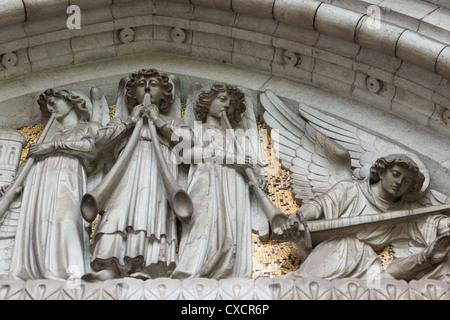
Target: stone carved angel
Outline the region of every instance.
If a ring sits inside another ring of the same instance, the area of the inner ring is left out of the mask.
[[[175,89],[169,76],[154,69],[142,69],[121,80],[116,107],[116,116],[105,126],[98,131],[95,144],[98,149],[105,154],[112,155],[116,162],[97,189],[92,190],[83,198],[82,210],[87,221],[92,222],[97,213],[101,211],[101,217],[96,228],[93,243],[93,255],[90,263],[94,272],[84,275],[83,279],[88,281],[108,279],[127,276],[145,279],[157,277],[168,277],[176,264],[177,231],[175,210],[168,201],[168,190],[164,186],[163,172],[176,177],[178,163],[171,151],[173,131],[184,126],[180,117],[169,117],[171,109],[182,110],[176,105],[179,101],[174,94]],[[167,166],[165,172],[161,166],[161,161],[165,161]],[[161,150],[158,156],[157,146]]]
[[[315,245],[313,250],[306,250],[306,259],[297,271],[287,275],[288,279],[314,276],[329,279],[349,277],[366,279],[376,275],[406,280],[428,278],[450,281],[450,267],[449,247],[450,241],[449,225],[450,219],[447,215],[450,205],[441,205],[449,200],[445,196],[429,188],[430,174],[419,158],[404,148],[353,126],[303,105],[298,110],[299,114],[294,113],[273,92],[267,91],[259,95],[264,111],[264,119],[270,128],[278,130],[280,158],[284,166],[290,170],[292,191],[296,198],[302,201],[300,209],[283,226],[285,239],[294,239],[300,235],[313,242],[305,246]],[[389,244],[393,244],[396,255],[394,262],[384,271],[375,252]],[[426,212],[429,205],[439,205],[431,213],[414,217],[407,215],[401,219],[393,219],[395,213],[405,214],[404,210],[419,208],[420,212]],[[333,222],[319,232],[311,225],[323,222]],[[377,217],[387,216],[391,222],[371,223]],[[363,222],[350,229],[349,223],[355,217]]]
[[[80,275],[85,272],[85,258],[87,254],[85,247],[87,237],[80,214],[79,204],[90,180],[88,176],[95,175],[97,153],[93,145],[97,129],[101,128],[101,123],[93,120],[102,121],[102,114],[107,107],[104,103],[104,97],[98,89],[92,88],[91,93],[92,101],[81,93],[65,89],[49,89],[40,95],[38,102],[44,115],[51,116],[39,141],[30,147],[27,160],[17,178],[23,181],[23,191],[21,197],[20,217],[15,240],[15,245],[10,268],[10,277],[14,279],[67,279],[74,274]],[[2,206],[9,199],[2,197]],[[17,183],[21,184],[17,179],[11,188],[15,188]],[[95,110],[96,116],[92,118]]]
[[[186,182],[187,192],[191,195],[194,206],[193,216],[183,223],[179,254],[179,261],[171,277],[180,279],[204,277],[218,279],[238,277],[250,278],[252,270],[252,251],[251,240],[252,230],[258,231],[260,236],[264,236],[269,232],[268,221],[258,200],[253,191],[251,185],[258,188],[264,179],[262,171],[258,163],[261,159],[256,121],[252,102],[239,87],[221,84],[214,84],[205,89],[194,85],[185,112],[185,122],[192,126],[195,139],[188,161],[192,161]],[[250,179],[251,174],[255,179]]]

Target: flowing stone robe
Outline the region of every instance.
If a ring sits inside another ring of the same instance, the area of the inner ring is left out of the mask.
[[[151,139],[147,122],[145,121],[142,133],[126,170],[109,198],[101,218],[98,224],[94,238],[94,248],[91,266],[94,271],[99,271],[108,267],[110,263],[117,264],[125,275],[132,273],[138,267],[142,267],[146,273],[152,277],[167,277],[174,268],[176,263],[177,233],[176,218],[169,205]],[[132,132],[128,127],[126,119],[114,118],[107,126],[99,130],[96,145],[101,149],[113,148],[115,156],[119,157]],[[177,162],[168,145],[173,131],[184,126],[180,119],[167,118],[161,115],[160,117],[168,122],[159,133],[162,151],[172,173],[177,177]]]
[[[416,254],[426,249],[436,238],[439,227],[447,224],[450,218],[440,214],[434,214],[426,217],[406,222],[373,227],[367,226],[354,236],[332,238],[317,245],[298,270],[287,275],[288,278],[315,276],[326,279],[347,278],[356,278],[367,279],[376,276],[391,278],[383,270],[381,263],[376,251],[389,244],[393,244],[396,258],[401,258]],[[319,210],[323,210],[325,219],[332,219],[373,214],[383,212],[410,209],[421,206],[418,202],[412,202],[402,199],[394,203],[389,203],[378,198],[371,192],[368,179],[361,181],[347,181],[339,182],[327,192],[308,202],[305,206],[314,206]],[[443,279],[449,275],[449,256],[446,260],[432,271],[422,273],[417,277],[422,278]]]
[[[255,199],[252,195],[248,184],[234,166],[217,163],[203,162],[191,166],[188,178],[188,193],[191,197],[194,205],[194,212],[189,222],[184,224],[180,244],[178,264],[171,277],[180,279],[202,277],[218,279],[237,277],[251,278],[252,268],[252,249],[251,245],[252,227],[251,223],[252,211],[259,209]],[[215,148],[217,154],[224,150],[220,143],[209,143],[210,150]],[[203,124],[204,130],[209,128],[219,134],[226,135],[216,127]],[[222,141],[226,141],[224,137]]]
[[[87,240],[87,235],[83,229],[83,221],[80,211],[80,201],[87,188],[87,169],[93,169],[91,161],[97,156],[93,143],[97,130],[101,125],[95,122],[77,124],[59,129],[50,140],[55,142],[59,149],[64,149],[64,153],[58,152],[41,158],[37,158],[24,183],[21,209],[14,249],[10,269],[10,278],[23,280],[36,279],[67,279],[74,275],[82,275],[85,271],[85,244]]]

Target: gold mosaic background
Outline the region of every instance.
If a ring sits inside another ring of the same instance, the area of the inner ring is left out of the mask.
[[[279,242],[271,240],[262,242],[255,233],[252,237],[253,263],[252,279],[260,277],[276,277],[297,270],[302,262],[302,258],[298,255],[297,250],[294,244],[289,242]],[[274,169],[268,166],[275,165],[278,167],[275,175],[266,175],[269,197],[275,205],[288,215],[293,215],[299,206],[294,200],[291,193],[289,180],[290,178],[289,171],[283,169],[279,163],[271,161],[271,143],[264,123],[258,123],[258,127],[260,131],[260,140],[263,152],[264,167],[266,172],[275,172]],[[29,146],[37,141],[44,127],[41,123],[28,126],[17,129],[27,139],[27,144],[22,153],[22,161],[26,158]],[[394,257],[393,246],[388,246],[378,253],[384,267],[387,267]],[[110,118],[114,117],[115,109],[114,105],[110,107]]]

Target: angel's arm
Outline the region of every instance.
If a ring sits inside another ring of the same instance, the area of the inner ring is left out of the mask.
[[[135,124],[135,123],[130,117],[125,120],[119,118],[115,118],[110,121],[107,125],[103,127],[98,130],[97,135],[95,139],[95,147],[100,151],[105,151],[109,150],[115,146],[123,139],[130,135]]]

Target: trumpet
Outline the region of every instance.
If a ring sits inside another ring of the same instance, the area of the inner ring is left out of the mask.
[[[245,173],[249,181],[249,185],[250,185],[260,204],[265,214],[268,219],[273,232],[277,235],[283,235],[282,227],[283,223],[288,219],[286,215],[272,203],[263,190],[259,186],[258,180],[252,168],[246,168]],[[224,122],[227,129],[233,129],[227,115],[226,111],[222,111],[222,118]],[[236,140],[235,143],[236,149],[239,154],[244,155],[242,148]]]
[[[6,212],[15,198],[16,197],[15,190],[22,186],[30,171],[35,161],[35,157],[31,157],[27,159],[27,160],[18,177],[14,181],[0,201],[0,220],[4,216]],[[45,127],[37,142],[38,143],[42,143],[45,139],[55,119],[53,112]]]
[[[84,219],[88,222],[92,222],[101,211],[123,175],[139,140],[141,135],[144,123],[144,118],[140,117],[136,123],[134,130],[127,143],[127,144],[118,160],[97,187],[83,196],[81,203],[81,212]],[[179,186],[169,169],[163,155],[156,129],[152,121],[145,117],[148,120],[151,138],[156,155],[159,169],[165,188],[168,202],[177,217],[181,220],[186,221],[192,215],[193,209],[193,204],[189,195],[183,190]],[[148,106],[151,104],[150,95],[147,93],[144,98],[143,106]]]

